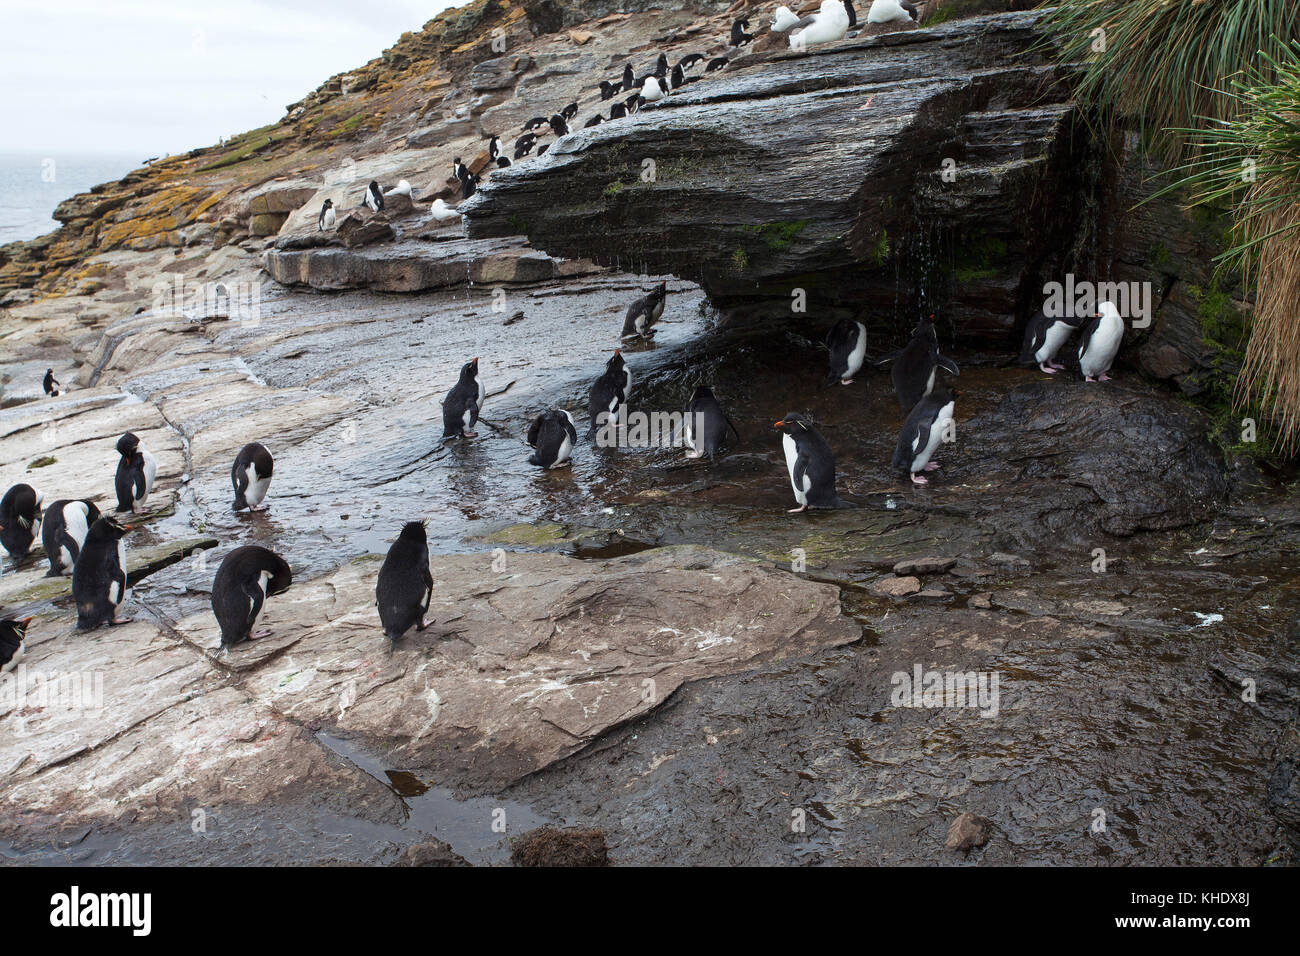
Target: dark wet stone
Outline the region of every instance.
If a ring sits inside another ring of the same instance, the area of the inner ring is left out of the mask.
[[[410,846],[404,852],[398,865],[414,867],[466,867],[472,865],[458,854],[447,844],[442,841],[432,838],[424,842]]]
[[[589,867],[609,865],[608,850],[603,832],[598,829],[562,829],[550,827],[542,827],[524,834],[513,842],[511,857],[516,866],[529,867]]]
[[[968,850],[974,847],[983,846],[989,839],[992,823],[989,819],[970,812],[964,812],[950,825],[944,845],[945,849],[954,850]]]
[[[920,592],[921,586],[919,581],[916,577],[906,576],[885,578],[875,583],[871,588],[875,593],[893,597],[903,597]]]
[[[893,568],[895,574],[902,576],[939,574],[949,570],[957,562],[957,558],[943,557],[923,557],[902,560],[896,563]]]

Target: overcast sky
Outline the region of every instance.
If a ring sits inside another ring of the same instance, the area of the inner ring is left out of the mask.
[[[0,126],[0,150],[43,153],[132,152],[143,158],[214,144],[218,138],[276,122],[285,108],[333,74],[361,66],[396,41],[402,32],[416,29],[454,2],[447,0],[141,0],[0,0],[0,96],[5,121]]]

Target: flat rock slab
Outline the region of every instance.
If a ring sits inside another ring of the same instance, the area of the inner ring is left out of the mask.
[[[27,562],[22,569],[0,577],[0,605],[21,609],[28,604],[50,601],[71,593],[71,576],[46,577],[49,566],[42,549],[38,546],[33,549]],[[144,577],[193,553],[217,546],[217,539],[203,536],[180,539],[143,547],[132,547],[131,536],[127,535],[126,542],[128,584],[132,586]],[[131,610],[127,606],[122,613],[129,614]]]
[[[606,730],[650,712],[687,681],[728,674],[860,639],[860,628],[840,612],[839,590],[718,552],[687,546],[652,550],[603,562],[584,561],[553,554],[508,554],[504,570],[494,570],[492,554],[435,556],[431,565],[435,583],[428,631],[408,633],[390,652],[380,630],[373,595],[379,559],[357,561],[268,602],[262,622],[273,635],[220,654],[214,618],[204,612],[182,620],[177,629],[221,665],[242,674],[242,688],[261,704],[300,722],[391,751],[402,766],[444,771],[455,785],[471,788],[504,786],[580,750]]]

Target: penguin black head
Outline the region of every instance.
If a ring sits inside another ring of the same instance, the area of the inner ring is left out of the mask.
[[[692,398],[692,401],[704,398],[713,398],[714,394],[709,386],[703,384],[699,384],[695,388]]]
[[[94,526],[102,526],[101,533],[106,534],[114,540],[120,539],[133,530],[133,526],[121,524],[116,518],[111,515],[103,515],[96,521]]]
[[[332,199],[327,198],[323,203],[323,209],[328,209],[333,207]]]
[[[775,423],[773,427],[785,434],[797,435],[811,430],[811,422],[798,412],[789,412],[783,419]]]
[[[288,589],[292,582],[292,573],[289,565],[281,556],[272,552],[268,552],[271,559],[272,568],[268,568],[271,574],[267,581],[266,594],[270,596],[282,593]]]
[[[498,168],[506,168],[511,165],[511,161],[503,155],[497,157],[497,162]]]
[[[476,378],[478,369],[479,358],[477,357],[462,366],[460,376],[462,380]]]
[[[0,642],[6,636],[18,641],[22,640],[30,623],[34,618],[29,616],[21,619],[10,617],[0,620]]]
[[[122,457],[128,458],[135,453],[139,445],[139,438],[132,433],[128,431],[121,436],[117,443],[116,448],[119,453]]]
[[[620,353],[620,349],[616,349],[607,363],[607,371],[614,371],[623,369],[626,364]]]
[[[426,520],[417,520],[405,523],[399,536],[399,539],[420,544],[427,544]]]

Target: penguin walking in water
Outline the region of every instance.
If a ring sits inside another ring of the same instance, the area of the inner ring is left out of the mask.
[[[90,528],[100,516],[99,508],[88,500],[59,499],[49,506],[42,522],[42,544],[50,566],[45,577],[54,577],[71,574]]]
[[[832,509],[853,507],[838,496],[835,487],[835,469],[833,455],[827,442],[808,419],[795,412],[791,412],[772,426],[782,433],[782,442],[791,485],[798,507],[789,509],[789,513],[798,513],[810,508]]]
[[[252,511],[266,510],[262,503],[269,488],[273,473],[273,458],[264,445],[255,442],[244,445],[237,455],[232,467],[231,478],[234,491],[233,511],[247,510]]]
[[[117,617],[117,608],[128,598],[124,536],[133,528],[120,524],[112,515],[104,515],[97,519],[90,528],[73,568],[72,591],[78,614],[77,627],[82,630],[94,629],[105,624],[114,625],[129,623],[131,619]]]
[[[900,433],[892,464],[897,471],[909,473],[912,483],[920,485],[928,484],[928,480],[922,473],[939,468],[933,460],[933,455],[947,432],[953,427],[953,415],[957,391],[941,386],[917,402],[908,416]]]
[[[43,382],[43,390],[46,395],[52,397],[58,397],[62,394],[59,381],[54,378],[52,368],[47,370]]]
[[[559,468],[571,464],[571,453],[578,440],[575,424],[569,411],[561,409],[551,409],[537,417],[532,424],[527,436],[527,443],[535,450],[528,460],[529,464],[547,469]]]
[[[709,387],[698,384],[685,411],[683,419],[683,442],[688,449],[686,458],[697,459],[705,455],[713,460],[726,442],[728,428],[739,438],[739,434]]]
[[[1040,370],[1048,374],[1055,374],[1066,367],[1054,361],[1055,356],[1079,325],[1081,320],[1068,317],[1050,318],[1041,310],[1026,326],[1022,349],[1018,361],[1023,364],[1036,361]]]
[[[224,558],[213,581],[211,596],[212,608],[221,630],[221,645],[226,648],[271,634],[268,629],[253,634],[252,629],[267,597],[285,592],[293,582],[290,567],[282,557],[261,546],[249,545],[235,548]]]
[[[623,339],[640,337],[646,339],[652,338],[655,333],[652,327],[662,316],[666,299],[666,282],[662,281],[650,293],[637,299],[628,307],[621,335]]]
[[[115,477],[115,488],[118,500],[117,512],[140,513],[152,490],[156,473],[156,461],[137,436],[128,431],[118,440],[117,447],[120,457]]]
[[[336,223],[336,213],[332,199],[326,198],[323,203],[318,218],[318,231],[323,231],[333,229]]]
[[[478,421],[485,395],[485,387],[478,375],[478,357],[462,366],[458,381],[442,402],[444,426],[443,442],[462,437],[472,438],[478,435],[472,428]]]
[[[891,377],[901,409],[905,413],[909,412],[920,399],[930,394],[934,387],[936,371],[942,369],[954,376],[959,375],[959,370],[955,362],[939,354],[938,344],[932,316],[921,320],[907,346],[884,357],[880,363],[894,359]]]
[[[377,181],[372,181],[367,188],[364,198],[365,205],[375,212],[382,211],[384,204],[384,195]]]
[[[26,655],[25,635],[28,627],[33,618],[31,616],[24,618],[7,617],[0,621],[0,674],[8,673],[16,668]]]
[[[1124,322],[1117,309],[1111,302],[1105,301],[1098,306],[1099,311],[1083,327],[1079,352],[1080,368],[1086,382],[1110,381],[1111,377],[1107,374],[1118,352],[1124,333]]]
[[[866,329],[863,323],[846,318],[837,323],[830,331],[827,338],[827,344],[830,354],[830,366],[826,384],[831,385],[837,380],[843,385],[847,386],[853,384],[853,378],[862,367],[866,350]]]
[[[413,626],[420,632],[428,626],[425,619],[431,599],[433,583],[430,568],[426,529],[424,521],[412,521],[405,524],[397,539],[390,548],[379,571],[376,587],[376,603],[385,636],[391,643],[397,641]]]
[[[618,349],[607,362],[605,371],[594,383],[589,396],[589,415],[591,430],[590,434],[594,434],[600,425],[602,416],[608,415],[610,420],[616,417],[619,407],[628,401],[630,394],[632,375]]]
[[[41,528],[41,510],[44,494],[26,483],[19,483],[9,488],[0,500],[0,543],[16,563],[25,557]]]

